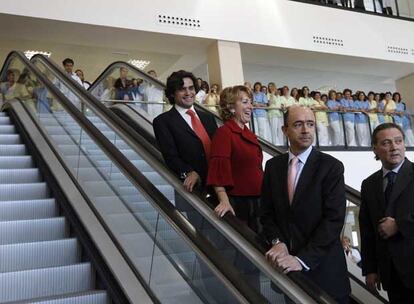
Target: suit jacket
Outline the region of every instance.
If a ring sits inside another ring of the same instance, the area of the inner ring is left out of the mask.
[[[393,264],[402,282],[409,288],[414,290],[414,164],[406,158],[398,173],[392,191],[389,203],[386,207],[383,186],[383,173],[381,169],[363,181],[361,188],[361,204],[359,218],[361,238],[362,268],[364,275],[371,273],[379,273],[381,282],[386,290],[390,284],[390,277],[391,265]],[[389,215],[395,218],[398,228],[397,234],[387,240],[383,240],[379,235],[377,231],[378,223],[380,219]]]
[[[206,180],[208,167],[205,153],[203,145],[199,138],[174,107],[168,111],[163,113],[154,119],[153,124],[154,131],[158,144],[167,166],[179,176],[184,173],[194,170],[200,175],[203,186]],[[196,110],[196,112],[211,139],[217,129],[215,117],[211,114]]]
[[[287,185],[288,157],[287,153],[276,157],[268,161],[266,165],[262,191],[261,220],[265,236],[269,241],[278,238],[287,245],[290,254],[299,257],[311,270],[303,272],[307,276],[334,298],[344,298],[350,293],[350,286],[347,271],[345,257],[340,240],[340,234],[344,223],[346,204],[344,180],[343,174],[344,168],[341,162],[331,156],[313,149],[309,156],[298,180],[292,203],[289,203]]]
[[[226,187],[229,195],[236,196],[260,196],[263,177],[262,163],[263,157],[262,150],[255,134],[246,127],[242,130],[232,118],[217,130],[213,139],[210,158],[207,182],[208,185]]]

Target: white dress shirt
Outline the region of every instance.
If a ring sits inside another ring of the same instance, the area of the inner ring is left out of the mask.
[[[303,169],[309,156],[312,151],[312,146],[309,146],[305,151],[297,155],[295,155],[289,150],[288,154],[289,154],[288,164],[290,165],[291,160],[295,157],[297,157],[299,161],[298,160],[297,167],[297,174],[295,179],[295,183],[294,184],[296,189],[297,184]]]
[[[312,151],[313,147],[309,146],[305,151],[297,155],[295,155],[289,150],[288,155],[289,153],[288,163],[290,166],[290,161],[295,157],[297,157],[299,161],[298,160],[297,167],[297,173],[295,179],[294,185],[296,190],[296,188],[297,184],[304,167],[309,156]],[[310,269],[301,259],[295,256],[295,257],[306,271],[309,271]]]
[[[194,106],[191,106],[191,108],[184,108],[175,104],[174,106],[175,108],[186,122],[190,127],[192,129],[193,129],[191,121],[191,116],[185,112],[189,111],[187,110],[192,110],[195,114],[195,116],[199,118],[196,111],[195,112]]]
[[[388,183],[388,178],[386,178],[386,175],[391,171],[395,172],[397,174],[402,166],[405,160],[405,158],[398,166],[391,170],[385,169],[387,168],[382,167],[383,175],[383,190],[384,192],[386,188]]]

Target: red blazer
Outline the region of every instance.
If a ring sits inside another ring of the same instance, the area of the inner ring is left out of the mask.
[[[221,186],[225,187],[229,195],[238,196],[259,196],[261,193],[261,189],[263,177],[262,162],[263,158],[262,151],[255,134],[246,127],[242,130],[232,118],[216,131],[212,142],[208,173],[207,184],[211,186]]]

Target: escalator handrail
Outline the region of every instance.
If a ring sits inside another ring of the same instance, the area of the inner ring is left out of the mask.
[[[259,256],[256,256],[255,261],[259,259],[264,262],[260,264],[259,269],[266,270],[265,272],[272,278],[275,274],[268,273],[269,266],[267,262],[264,258],[264,254],[266,251],[266,245],[260,243],[260,240],[257,235],[240,222],[237,218],[228,213],[225,217],[228,224],[239,234],[227,235],[230,240],[237,240],[233,244],[241,250],[247,251],[249,247],[242,247],[241,244],[245,244],[246,239],[249,246],[253,246],[253,248],[259,251]],[[292,273],[287,276],[297,284],[311,296],[316,301],[320,303],[329,303],[329,296],[323,291],[306,278],[302,273]],[[198,205],[194,199],[196,197],[183,189],[181,181],[177,179],[176,175],[168,171],[166,179],[168,180],[178,188],[181,196],[192,202],[193,206],[203,214],[203,211],[197,208],[197,206],[208,206],[204,213],[209,212],[214,209],[210,203],[200,196],[197,197]],[[127,132],[134,139],[136,143],[140,143],[145,149],[151,153],[151,158],[155,157],[157,161],[165,166],[164,161],[159,151],[154,148],[154,141],[150,140],[150,144],[147,143],[148,137],[146,138],[142,136],[133,128],[127,123],[122,129]],[[117,62],[111,65],[97,78],[104,78],[115,69],[127,65],[128,68],[135,70],[134,67],[123,62]],[[97,84],[95,81],[95,86],[93,86],[87,91],[93,91]],[[144,76],[142,71],[136,70],[140,73],[140,77]],[[223,232],[222,228],[216,226],[216,228]],[[129,107],[128,108],[136,112],[136,109]],[[151,123],[147,118],[143,118],[149,123]],[[239,233],[244,237],[240,239]],[[280,281],[280,273],[276,273],[279,277]]]
[[[225,217],[229,224],[241,234],[259,250],[265,252],[266,245],[261,243],[256,234],[249,229],[245,229],[245,226],[240,223],[237,218],[228,213]],[[361,201],[360,192],[351,187],[346,184],[346,198],[354,204],[360,207]],[[259,138],[259,141],[263,150],[264,151],[272,155],[285,153],[270,143]],[[112,72],[114,68],[126,64],[126,63],[118,61],[108,66],[101,74],[94,83],[96,85]],[[292,279],[303,288],[308,291],[312,290],[314,288],[307,288],[303,287],[308,283],[300,277],[297,273],[292,273]],[[378,298],[379,296],[372,292],[358,279],[353,274],[349,273],[351,279],[356,280],[356,282],[368,291],[374,296]],[[217,119],[221,120],[221,118],[214,112],[196,103],[194,105],[198,107],[201,110],[213,114]],[[144,117],[133,108],[127,104],[125,105],[121,105],[127,107],[145,120],[148,121],[147,117]],[[141,71],[129,66],[132,70],[145,74]],[[160,161],[159,151],[157,157]],[[144,141],[140,140],[140,142],[144,144]],[[208,202],[204,201],[207,205]],[[92,86],[90,90],[93,90]],[[148,149],[154,149],[152,147]],[[317,299],[317,297],[313,299]]]
[[[224,220],[226,221],[256,248],[264,254],[268,245],[264,243],[262,239],[245,225],[236,217],[229,213],[224,216]],[[135,108],[124,105],[118,105],[110,106],[115,112],[128,122],[132,126],[139,126],[139,120],[149,120],[142,119],[141,113],[137,112]],[[314,293],[310,296],[316,300],[320,300],[321,295],[316,292],[319,288],[314,285],[311,281],[304,277],[302,273],[292,272],[287,275],[293,280],[293,281],[310,294]],[[350,272],[348,272],[349,277],[356,282],[356,283],[382,302],[386,301],[379,295],[370,291],[366,286],[366,285]],[[136,137],[143,146],[147,146],[149,141],[148,136],[154,136],[154,134],[147,134],[143,136],[137,132]],[[163,162],[162,156],[160,152],[150,145],[149,144],[151,150],[155,150],[154,154],[158,161]],[[127,108],[135,114],[140,116],[140,119],[136,119],[129,117],[130,113],[125,112],[125,108]],[[213,210],[214,208],[211,203],[199,196],[199,198],[203,200],[205,204],[210,206]],[[134,131],[138,129],[137,127],[133,127]],[[120,113],[119,111],[126,113],[124,114]],[[355,204],[359,206],[356,202]]]
[[[7,58],[16,57],[24,63],[26,68],[30,70],[60,102],[63,107],[86,132],[105,153],[111,161],[118,165],[121,170],[134,186],[144,194],[148,200],[164,217],[166,221],[170,223],[174,230],[186,240],[188,245],[196,252],[203,261],[217,277],[240,302],[245,303],[249,301],[262,300],[262,296],[257,294],[247,283],[240,279],[236,272],[223,262],[219,253],[206,239],[195,233],[191,226],[181,213],[175,211],[168,199],[131,163],[69,100],[53,85],[51,81],[44,76],[40,70],[30,62],[27,59],[21,52],[13,51]],[[137,277],[141,276],[130,259],[127,259],[132,270],[133,269]],[[145,280],[141,280],[144,284],[149,285]],[[124,251],[118,246],[120,252]],[[101,223],[107,227],[106,223]],[[77,87],[76,83],[72,84]]]
[[[105,79],[108,73],[114,69],[114,66],[125,67],[132,70],[137,73],[144,79],[151,82],[156,84],[164,89],[165,89],[165,84],[158,79],[151,76],[140,69],[129,63],[121,61],[116,61],[107,66],[107,67],[96,79],[91,85],[88,89],[88,91],[93,91],[96,87],[96,86],[102,82],[98,80],[102,80]]]
[[[138,74],[142,77],[155,83],[165,89],[166,85],[158,79],[152,77],[148,74],[144,72],[136,67],[128,63],[121,61],[116,61],[107,66],[103,72],[99,75],[89,88],[88,91],[92,92],[97,86],[100,83],[117,67],[125,66],[132,70]],[[263,138],[257,137],[263,151],[268,153],[273,156],[279,155],[285,153],[285,151],[262,139]],[[346,192],[347,198],[356,200],[355,204],[359,205],[358,202],[360,202],[360,192],[350,186],[346,186]],[[209,113],[215,116],[216,120],[222,121],[221,117],[215,112],[197,103],[194,103],[194,106],[198,109]]]
[[[289,278],[270,267],[263,254],[243,238],[236,232],[232,233],[232,229],[222,221],[215,219],[211,223],[225,235],[230,236],[228,239],[238,238],[233,244],[242,251],[247,254],[260,270],[267,274],[276,285],[280,285],[275,282],[282,282],[282,287],[284,292],[296,298],[304,297],[310,299],[308,294],[313,295],[318,292],[318,299],[312,299],[322,303],[333,303],[330,297],[316,286],[312,285],[312,282],[304,283],[304,286],[311,284],[314,288],[313,290],[306,290],[305,294],[302,289],[298,288],[294,282]],[[106,121],[113,126],[120,126],[121,133],[126,133],[125,138],[131,138],[134,140],[129,142],[132,148],[136,150],[139,154],[143,153],[143,149],[138,146],[142,143],[131,134],[137,134],[131,127],[113,113],[90,93],[85,91],[82,87],[78,86],[74,80],[63,73],[57,65],[41,55],[35,55],[32,60],[37,58],[50,67],[53,71],[59,74],[59,78],[65,79],[70,86],[78,95],[83,96],[88,107],[97,109],[102,115],[106,115]],[[194,208],[202,214],[212,216],[212,211],[210,207],[205,206],[205,203],[201,199],[184,190],[180,181],[177,181],[175,175],[166,176],[167,178],[186,200],[192,203]],[[163,168],[164,164],[155,165],[153,160],[147,161],[155,168]],[[306,281],[302,274],[297,273],[292,276],[298,276],[300,282]],[[121,61],[116,64],[126,64]],[[128,68],[134,68],[129,65]]]
[[[220,253],[215,249],[205,237],[199,234],[182,214],[176,210],[169,200],[143,175],[138,170],[117,148],[102,135],[90,121],[75,108],[74,112],[82,117],[78,117],[84,125],[81,127],[95,129],[100,134],[92,134],[91,137],[95,137],[107,145],[108,156],[117,163],[127,176],[132,183],[138,188],[149,194],[153,204],[158,205],[158,209],[167,219],[171,219],[171,225],[183,236],[189,239],[195,246],[194,250],[200,254],[206,264],[210,265],[213,272],[217,274],[220,279],[242,301],[246,299],[255,302],[262,302],[263,296],[250,287],[237,273],[232,265],[228,265],[222,258]],[[67,77],[57,65],[41,55],[36,55],[32,57],[31,61],[39,60],[46,65],[55,76],[74,92],[76,92],[78,96],[88,107],[95,110],[94,113],[101,119],[110,125],[119,124],[123,124],[122,120],[113,113],[76,83],[71,77]],[[68,100],[69,106],[74,107]]]
[[[262,239],[245,225],[236,217],[229,213],[227,213],[224,218],[231,226],[235,229],[246,239],[260,251],[264,254],[266,251],[266,244],[263,244]],[[138,125],[140,120],[143,120],[149,123],[151,122],[134,108],[124,104],[117,104],[110,107],[110,108],[128,122],[131,126]],[[144,146],[149,148],[151,152],[158,161],[163,162],[162,153],[150,144],[148,146],[148,142],[154,142],[150,137],[154,137],[154,134],[147,134],[141,137],[141,132],[136,132],[137,140]],[[319,289],[306,279],[304,279],[301,273],[292,272],[289,275],[297,284],[307,291],[312,292]],[[354,281],[362,288],[382,303],[388,303],[381,295],[368,289],[365,283],[353,274],[348,271],[349,278]],[[132,112],[140,117],[139,119],[134,119],[131,117],[127,117],[131,114],[125,112],[125,108]],[[355,205],[360,206],[360,201],[358,196],[354,194],[354,199],[352,201]],[[321,297],[316,292],[311,298],[318,299]],[[206,200],[203,202],[213,208],[215,208]],[[349,195],[355,190],[351,188]],[[133,127],[134,131],[138,129],[137,127]]]
[[[105,224],[101,220],[92,207],[88,197],[86,197],[83,191],[79,186],[78,182],[74,179],[70,171],[62,161],[60,156],[56,153],[56,149],[37,122],[33,117],[32,113],[28,109],[21,98],[15,97],[14,99],[8,100],[2,105],[1,110],[10,109],[20,115],[27,115],[29,118],[24,121],[29,121],[35,125],[35,135],[37,131],[41,134],[41,142],[44,140],[49,148],[53,151],[54,155],[61,166],[71,179],[73,183],[78,189],[81,196],[84,201],[89,207],[96,217],[94,220],[89,215],[88,220],[94,222],[95,219],[101,224],[109,239],[112,240],[113,236],[106,228]],[[145,287],[146,285],[141,278],[134,270],[129,261],[125,258],[125,267],[117,256],[117,261],[112,270],[119,269],[128,274],[125,278],[128,278],[129,274],[128,270],[131,270],[131,274],[141,285],[153,303],[159,303],[153,292],[149,289]],[[21,52],[13,51],[7,55],[0,72],[0,76],[4,75],[10,64],[15,58],[19,59],[23,64],[24,68],[36,75],[37,73],[33,70],[33,66]],[[117,280],[120,285],[127,296],[131,296],[135,299],[138,294],[141,299],[143,294],[136,293],[136,289],[131,291],[130,285],[129,287],[130,280],[124,282]],[[125,257],[119,249],[119,245],[114,242],[112,242],[114,248],[118,249],[120,256]],[[41,78],[43,77],[38,77],[37,79],[44,83],[46,88],[48,86]],[[104,239],[102,235],[98,235],[101,244]],[[50,87],[50,93],[54,91],[54,87]],[[111,248],[106,245],[102,245],[106,248]],[[126,272],[124,267],[129,268]],[[72,194],[75,192],[71,191],[69,192]],[[96,228],[94,229],[96,237]],[[113,254],[115,252],[113,248],[112,250]],[[39,139],[35,141],[38,143]],[[23,120],[19,120],[20,123]]]

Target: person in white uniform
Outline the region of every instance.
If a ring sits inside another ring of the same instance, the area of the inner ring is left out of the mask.
[[[147,107],[147,111],[150,117],[154,118],[163,112],[163,89],[156,83],[145,82],[141,85],[142,89],[142,93],[144,97],[144,100],[150,102],[154,103],[149,103]],[[151,70],[147,73],[156,80],[157,78],[157,74],[155,70]]]

